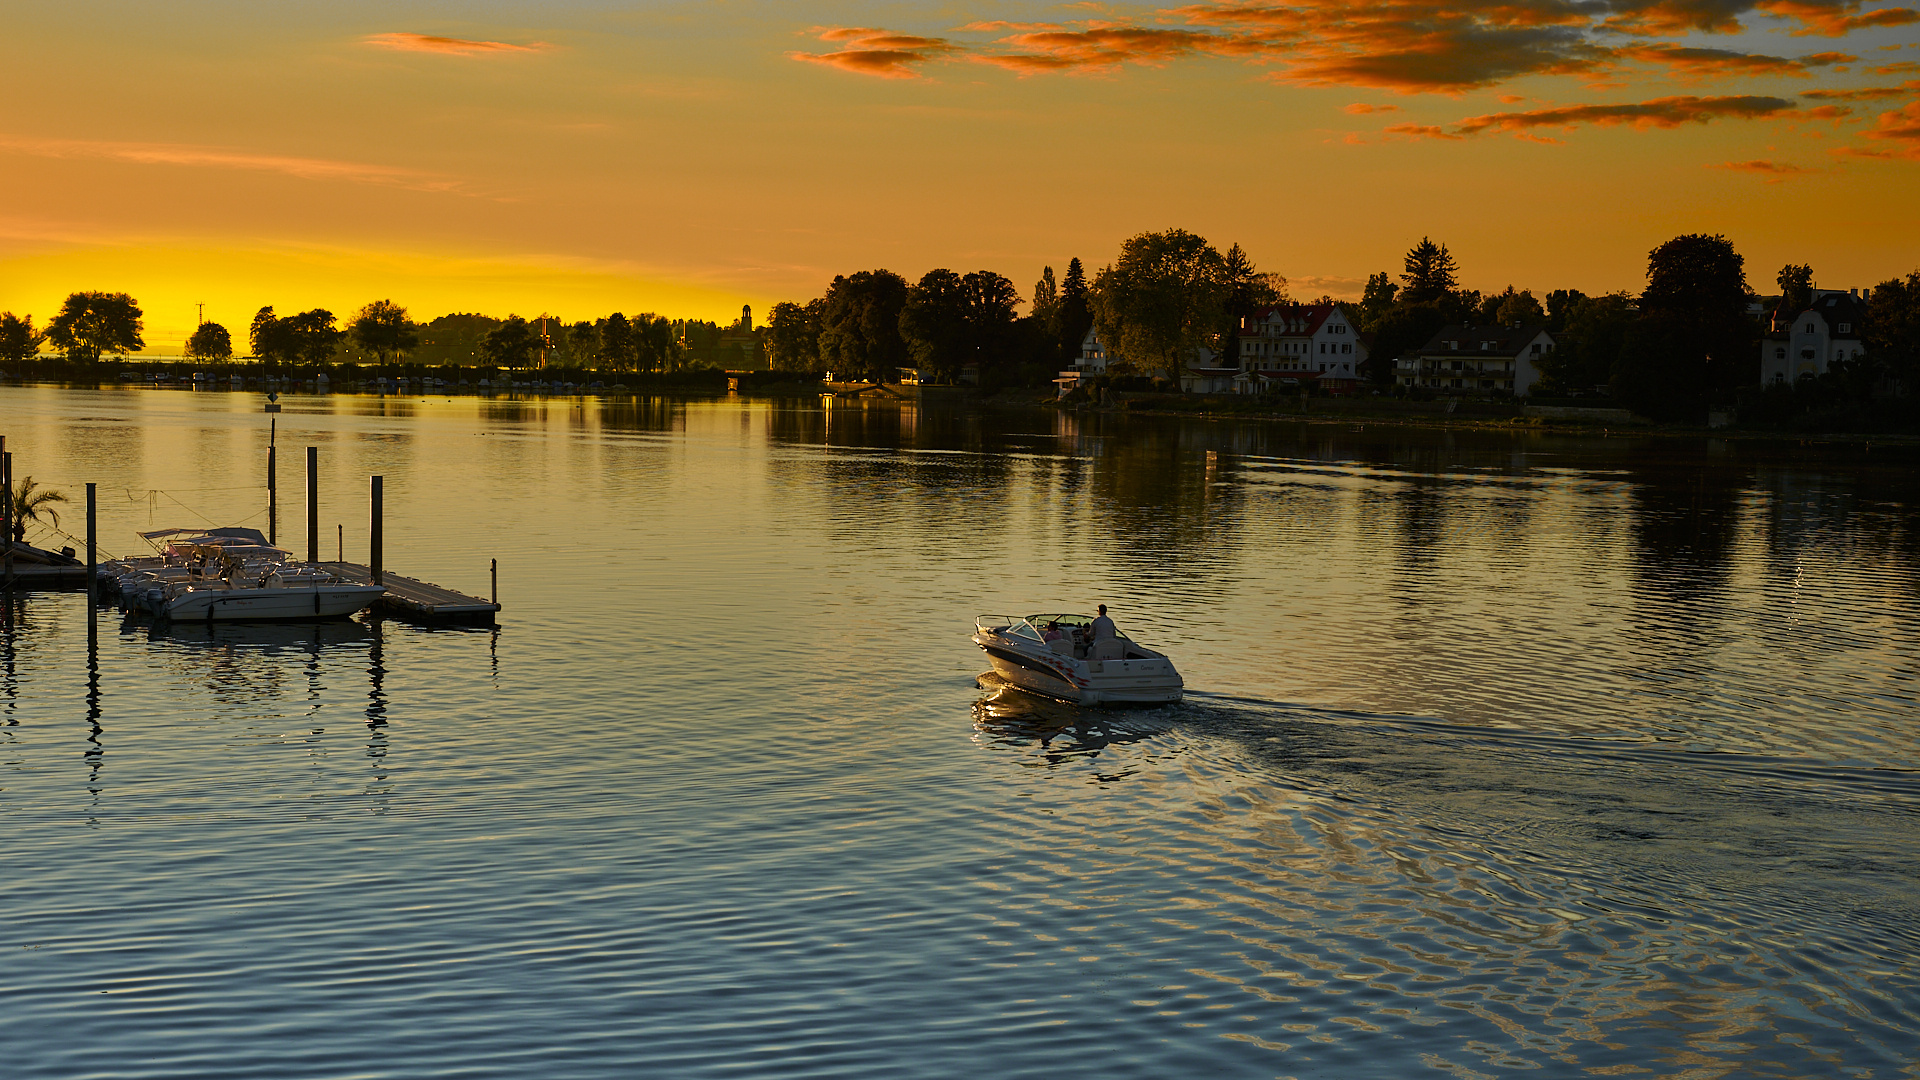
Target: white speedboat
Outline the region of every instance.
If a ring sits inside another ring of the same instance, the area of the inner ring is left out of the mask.
[[[176,622],[309,619],[349,615],[371,606],[386,590],[381,586],[344,582],[325,572],[295,564],[262,570],[256,578],[244,570],[228,575],[163,585],[164,601],[158,608],[158,614]]]
[[[347,582],[318,567],[293,561],[290,552],[271,545],[253,529],[223,529],[197,533],[191,530],[162,530],[142,535],[160,551],[156,556],[115,561],[101,567],[102,581],[120,594],[122,607],[179,622],[315,619],[349,615],[371,606],[384,592],[384,587]]]
[[[972,640],[986,653],[997,677],[1023,690],[1082,705],[1111,704],[1149,705],[1180,702],[1183,695],[1183,680],[1166,655],[1121,636],[1091,641],[1091,617],[1072,614],[1044,614],[1022,617],[978,616]]]

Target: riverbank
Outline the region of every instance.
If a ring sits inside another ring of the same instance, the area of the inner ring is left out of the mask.
[[[1398,398],[1266,397],[1111,392],[1107,404],[1054,402],[1054,407],[1088,409],[1137,415],[1172,416],[1212,419],[1249,419],[1321,424],[1375,424],[1462,430],[1524,429],[1607,436],[1625,434],[1666,437],[1785,440],[1857,443],[1920,444],[1920,434],[1901,431],[1867,432],[1796,430],[1740,424],[1735,416],[1727,415],[1725,424],[1668,424],[1616,408],[1526,404],[1519,401],[1480,401],[1461,399],[1424,401]]]

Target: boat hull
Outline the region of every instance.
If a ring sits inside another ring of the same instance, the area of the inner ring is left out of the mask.
[[[177,622],[315,619],[351,615],[372,605],[385,591],[382,587],[343,584],[304,588],[271,589],[196,590],[187,592],[168,600],[158,613]]]
[[[976,635],[975,640],[987,656],[995,674],[1005,682],[1025,691],[1080,705],[1146,706],[1177,703],[1183,699],[1183,681],[1165,660],[1113,660],[1085,662],[1052,655],[1034,655]]]

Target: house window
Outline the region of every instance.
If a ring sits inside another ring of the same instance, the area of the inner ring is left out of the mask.
[[[1542,347],[1540,343],[1537,342],[1532,344],[1530,352],[1532,356],[1539,356],[1541,352]]]
[[[1449,351],[1457,351],[1459,344],[1458,340],[1449,340],[1447,344]]]
[[[1776,348],[1776,359],[1785,359],[1787,354],[1785,348]]]
[[[1838,324],[1838,333],[1842,334],[1846,334],[1850,333],[1850,323],[1843,322]]]

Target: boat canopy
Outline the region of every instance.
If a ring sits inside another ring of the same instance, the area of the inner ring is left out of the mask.
[[[206,529],[166,529],[138,533],[141,537],[158,546],[162,541],[179,541],[195,543],[205,546],[227,541],[241,541],[257,546],[270,546],[268,538],[258,530],[244,527],[221,527]]]

